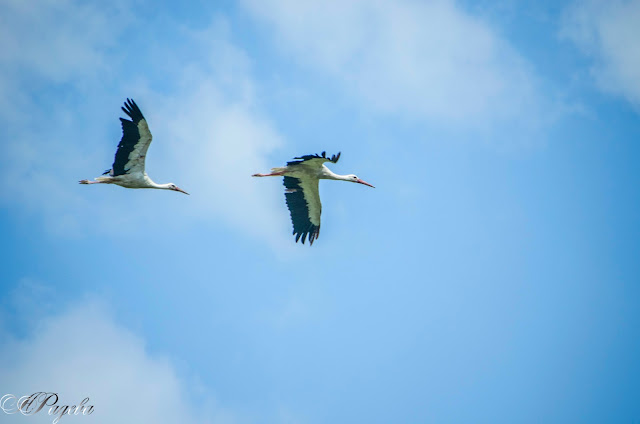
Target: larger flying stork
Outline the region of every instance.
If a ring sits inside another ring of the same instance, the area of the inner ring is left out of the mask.
[[[325,166],[325,162],[337,163],[340,153],[327,159],[325,151],[320,155],[305,155],[288,162],[286,167],[272,168],[270,174],[252,174],[253,177],[284,176],[285,193],[287,206],[290,212],[296,242],[301,238],[303,245],[307,236],[311,246],[319,235],[321,210],[321,203],[319,195],[319,179],[328,179],[353,182],[363,184],[374,188],[374,186],[360,179],[355,175],[339,175],[334,173]]]
[[[95,181],[83,180],[79,181],[80,184],[114,184],[128,188],[146,188],[172,190],[186,194],[190,194],[171,183],[158,184],[151,180],[145,171],[145,160],[152,137],[146,120],[135,102],[127,98],[122,109],[132,120],[120,118],[123,132],[122,138],[118,146],[112,168],[104,172],[103,176],[95,178]]]

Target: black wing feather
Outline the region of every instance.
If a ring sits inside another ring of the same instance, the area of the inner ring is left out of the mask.
[[[122,138],[118,146],[112,168],[112,176],[123,175],[129,170],[124,168],[129,160],[129,154],[140,140],[140,134],[138,128],[138,124],[141,120],[145,119],[139,108],[135,102],[127,98],[124,107],[121,108],[132,120],[120,118],[123,132]]]
[[[330,162],[335,163],[339,160],[341,152],[336,155],[332,155],[330,159],[326,157],[326,153],[324,150],[319,156],[318,154],[312,155],[306,155],[294,158],[294,160],[287,162],[287,166],[292,165],[296,165],[308,160],[315,159],[326,159]]]
[[[287,206],[290,212],[291,219],[293,226],[293,233],[296,237],[296,242],[302,238],[303,245],[308,236],[310,246],[319,235],[319,231],[320,227],[315,225],[310,221],[308,205],[304,197],[303,191],[298,178],[290,177],[285,176],[283,183],[286,189],[285,193]]]

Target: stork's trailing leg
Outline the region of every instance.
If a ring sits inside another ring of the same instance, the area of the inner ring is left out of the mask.
[[[90,181],[85,179],[79,181],[79,184],[108,184],[112,182],[104,180]]]
[[[285,173],[285,171],[281,171],[283,172],[273,172],[269,174],[260,174],[262,173],[253,174],[252,177],[260,177],[279,176],[283,176]]]

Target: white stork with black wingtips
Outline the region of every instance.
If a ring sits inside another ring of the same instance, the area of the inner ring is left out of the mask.
[[[325,166],[325,162],[336,163],[340,157],[340,153],[327,159],[325,151],[320,155],[305,155],[288,162],[286,167],[272,168],[270,174],[253,174],[252,177],[284,176],[286,202],[290,213],[293,226],[293,233],[296,237],[296,242],[302,238],[303,245],[307,236],[311,246],[319,235],[321,210],[321,203],[319,195],[319,179],[328,179],[353,182],[363,184],[374,188],[374,186],[360,179],[355,175],[339,175],[334,173]]]
[[[95,178],[95,181],[83,180],[79,181],[80,184],[114,184],[128,188],[146,188],[172,190],[186,194],[190,194],[171,183],[158,184],[151,180],[145,171],[145,160],[152,137],[147,123],[139,108],[134,101],[127,98],[123,110],[132,120],[120,118],[123,132],[122,138],[118,146],[112,168],[104,172],[103,176]]]

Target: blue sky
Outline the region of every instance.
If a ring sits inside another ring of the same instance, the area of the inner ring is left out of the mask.
[[[518,1],[304,1],[174,2],[8,1],[0,4],[0,179],[3,272],[0,302],[0,392],[20,394],[53,390],[69,405],[89,396],[96,410],[92,416],[63,418],[79,422],[325,423],[329,422],[412,423],[640,422],[640,262],[639,182],[640,96],[639,1],[522,2]],[[322,183],[322,234],[313,247],[294,244],[280,180],[249,177],[300,155],[324,151],[343,154],[333,172],[354,173],[377,188],[327,181]],[[111,164],[120,133],[120,107],[127,97],[134,98],[147,118],[154,137],[146,167],[155,182],[173,182],[192,194],[78,185],[77,180],[97,176]],[[2,422],[52,422],[45,414],[26,418],[2,414]]]

